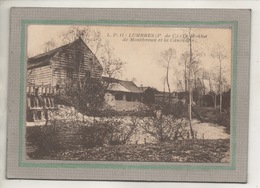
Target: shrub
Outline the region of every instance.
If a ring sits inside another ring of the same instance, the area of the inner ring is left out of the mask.
[[[81,140],[81,144],[86,148],[101,147],[105,145],[119,145],[126,144],[127,142],[133,134],[137,125],[137,119],[132,117],[130,121],[131,122],[123,122],[122,119],[118,118],[109,118],[105,120],[103,119],[96,120],[92,123],[86,124],[88,125],[83,125],[79,126],[78,133],[80,136]]]
[[[181,118],[188,117],[188,106],[182,103],[184,102],[180,101],[179,101],[175,103],[171,103],[160,101],[155,104],[149,106],[149,108],[153,111],[161,110],[163,115],[171,115],[175,117],[176,118]]]
[[[144,133],[145,133],[150,135],[157,140],[157,142],[161,143],[166,142],[175,141],[179,139],[185,139],[190,138],[190,134],[189,130],[188,123],[184,118],[178,119],[174,118],[174,116],[173,116],[167,115],[169,116],[153,117],[144,120],[143,124],[141,124],[142,129],[143,127]]]
[[[113,131],[111,126],[104,123],[95,123],[92,125],[88,126],[82,125],[84,126],[80,126],[79,131],[80,131],[79,133],[82,143],[83,147],[87,148],[91,148],[99,146],[103,146],[106,142],[109,136]]]
[[[227,133],[230,133],[230,122],[231,124],[230,117],[230,110],[224,110],[221,115],[221,116],[218,117],[218,123],[226,128]]]
[[[134,116],[132,116],[129,121],[130,122],[122,122],[121,120],[121,123],[113,129],[114,131],[112,136],[109,142],[112,145],[120,145],[125,144],[129,141],[131,137],[135,132],[138,125],[139,120],[138,117]]]
[[[46,156],[52,154],[56,153],[64,149],[64,146],[61,140],[61,125],[57,121],[53,121],[51,125],[47,125],[39,127],[27,127],[26,137],[27,141],[27,142],[31,143],[35,146],[36,150],[32,153],[30,157],[37,158]]]
[[[219,109],[220,108],[207,107],[193,106],[193,115],[197,117],[196,118],[203,122],[214,123],[221,125],[225,127],[228,133],[229,133],[230,129],[230,109],[224,109],[221,115],[220,116]]]
[[[79,136],[80,134],[81,142],[82,146],[86,148],[101,147],[106,144],[108,144],[113,141],[113,134],[115,134],[116,130],[116,125],[117,127],[120,123],[119,121],[99,120],[100,121],[95,120],[93,123],[89,123],[84,125],[80,125],[78,131]]]
[[[148,106],[141,105],[139,106],[137,106],[136,109],[128,110],[116,110],[108,106],[106,106],[103,108],[95,110],[92,109],[91,114],[87,114],[85,115],[96,117],[102,117],[100,118],[106,117],[115,118],[120,118],[124,116],[128,116],[143,117],[148,117],[153,115],[153,111],[152,109],[147,107]]]
[[[75,80],[69,81],[67,80],[64,87],[64,93],[61,97],[63,101],[67,101],[67,102],[81,113],[85,115],[91,116],[95,116],[103,107],[104,103],[105,86],[101,79],[88,77],[87,78],[83,78],[80,80]]]

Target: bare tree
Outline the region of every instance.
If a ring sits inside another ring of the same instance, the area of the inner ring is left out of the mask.
[[[182,66],[183,64],[184,70],[184,76],[183,74],[184,80],[184,89],[186,95],[187,91],[187,79],[188,81],[187,76],[187,65],[189,61],[189,52],[187,51],[182,54],[181,55],[180,61],[179,64],[180,65]]]
[[[101,64],[102,64],[103,70],[103,75],[108,77],[111,78],[115,78],[119,76],[122,72],[125,62],[119,58],[115,56],[114,51],[114,50],[111,46],[108,41],[104,42],[102,38],[101,32],[98,30],[93,29],[89,26],[71,26],[68,30],[61,33],[60,36],[63,42],[63,43],[67,43],[72,42],[80,37],[90,48],[94,54],[99,59]],[[94,58],[93,61],[94,61],[98,59]],[[108,87],[109,83],[107,83]]]
[[[79,38],[81,38],[90,48],[96,57],[101,61],[103,69],[104,75],[110,77],[108,78],[113,78],[118,77],[121,73],[124,66],[125,62],[119,58],[115,56],[114,51],[114,50],[111,46],[108,41],[104,42],[100,31],[96,29],[96,30],[92,28],[89,26],[70,26],[68,29],[61,33],[60,34],[60,38],[63,44],[67,44],[72,42]],[[56,45],[53,40],[46,42],[44,46],[45,51],[48,51],[56,47]],[[98,59],[94,58],[93,61],[97,60]],[[81,56],[77,58],[82,58],[82,56]],[[82,60],[77,60],[80,61]]]
[[[208,72],[208,77],[206,78],[208,78],[210,90],[209,93],[212,98],[214,105],[215,110],[217,107],[217,102],[218,86],[217,88],[218,84],[218,80],[216,75],[215,72],[216,69],[214,68]]]
[[[201,73],[201,69],[199,66],[200,59],[203,55],[203,53],[198,50],[194,50],[192,46],[192,52],[190,52],[190,50],[183,53],[182,53],[180,58],[179,65],[180,66],[182,67],[183,76],[184,84],[184,89],[185,93],[187,93],[189,88],[189,80],[191,80],[193,84],[192,85],[192,89],[196,84],[196,78],[197,78],[199,73]],[[192,34],[191,37],[192,39]],[[193,42],[192,40],[191,42]]]
[[[193,95],[196,95],[192,97],[196,98],[193,100],[195,101],[197,105],[201,106],[202,100],[202,96],[205,95],[205,91],[206,89],[204,83],[204,71],[203,69],[198,67],[194,72],[194,84]]]
[[[101,61],[103,68],[103,75],[108,77],[111,78],[115,78],[119,76],[122,72],[123,67],[124,69],[125,62],[119,58],[116,57],[114,53],[114,49],[112,48],[108,42],[107,41],[103,47],[102,52]]]
[[[169,73],[171,66],[174,62],[173,60],[176,58],[176,50],[172,48],[168,48],[170,49],[164,51],[164,52],[161,53],[161,60],[158,62],[165,68],[166,72],[165,79],[167,86],[169,94],[169,102],[170,104],[171,96],[171,90],[169,80]]]
[[[160,81],[163,85],[163,101],[165,101],[165,100],[166,96],[165,98],[166,88],[166,78],[164,77],[163,76],[160,80]]]
[[[182,91],[186,92],[185,76],[185,70],[183,71],[179,69],[175,69],[174,72],[175,79],[174,77],[173,80],[173,81],[177,81],[176,82],[177,91]]]
[[[213,66],[211,70],[208,71],[207,76],[208,81],[209,79],[210,94],[214,103],[214,108],[217,108],[217,96],[219,95],[220,98],[220,92],[219,77],[220,79],[219,70],[219,66],[215,65],[217,66]],[[222,91],[221,95],[225,92],[226,92],[230,89],[230,85],[226,77],[227,77],[225,70],[222,69],[221,74],[221,85]]]
[[[202,54],[201,52],[197,50],[197,51],[193,49],[194,38],[194,34],[191,31],[191,27],[187,35],[186,34],[189,51],[185,52],[185,56],[188,60],[186,64],[187,68],[187,76],[188,80],[187,84],[189,95],[189,124],[190,128],[191,138],[195,139],[194,132],[192,126],[192,112],[193,94],[193,90],[195,81],[194,78],[198,69],[198,65],[200,61],[200,56],[201,58]]]
[[[66,44],[74,41],[80,37],[81,37],[84,42],[90,47],[92,51],[96,56],[98,52],[99,52],[103,45],[103,43],[100,31],[92,29],[91,27],[87,26],[70,26],[68,30],[61,33],[60,35],[61,41],[62,39],[63,44]]]
[[[192,71],[191,66],[193,63],[192,43],[191,28],[189,31],[189,37],[188,35],[189,43],[189,63],[188,80],[189,96],[189,122],[191,137],[194,138],[194,134],[192,126],[192,82],[191,75]]]
[[[43,51],[46,52],[47,52],[57,47],[57,46],[54,40],[52,39],[48,41],[43,44]]]
[[[218,75],[218,83],[220,99],[220,116],[222,112],[222,101],[223,85],[223,75],[222,64],[223,60],[227,58],[227,51],[224,46],[220,45],[221,44],[216,44],[212,50],[211,55],[211,57],[217,60],[219,64],[218,71],[219,72]]]
[[[145,119],[144,119],[143,123],[140,124],[140,126],[144,131],[145,133],[150,135],[152,137],[159,143],[175,141],[179,139],[185,139],[190,138],[189,129],[189,128],[186,122],[185,118],[181,118],[173,116],[163,116],[159,117],[152,117]]]

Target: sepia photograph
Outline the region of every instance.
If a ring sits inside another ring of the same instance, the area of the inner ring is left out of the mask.
[[[230,163],[230,138],[231,130],[230,125],[232,65],[232,28],[188,27],[155,27],[121,26],[69,25],[36,25],[30,24],[27,29],[26,118],[26,159],[35,160],[107,161],[167,162],[188,163]]]

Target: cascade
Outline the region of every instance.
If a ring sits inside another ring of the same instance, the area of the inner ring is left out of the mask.
[[[31,102],[32,106],[32,108],[35,108],[36,106],[35,98],[34,97],[30,97]]]
[[[39,107],[43,107],[43,100],[42,96],[38,96],[39,102]]]
[[[48,106],[51,107],[51,102],[49,97],[47,98],[48,102]]]
[[[39,107],[39,99],[36,97],[35,96],[36,107]]]
[[[54,107],[54,98],[51,98],[51,105],[52,103],[51,107]]]
[[[27,111],[27,121],[46,121],[47,118],[48,120],[48,111],[52,109],[48,109],[50,108],[54,108],[55,104],[54,103],[54,91],[52,87],[40,86],[39,87],[33,86],[28,86],[26,92],[27,90]]]
[[[46,97],[43,98],[44,102],[44,107],[48,108],[46,107],[48,107],[48,103],[47,102]]]
[[[31,101],[30,97],[27,97],[27,107],[31,108]]]

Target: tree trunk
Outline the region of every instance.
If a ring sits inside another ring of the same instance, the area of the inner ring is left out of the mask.
[[[165,96],[166,92],[165,88],[165,84],[166,82],[164,78],[163,85],[164,83],[163,90],[163,102],[165,102],[165,98],[167,98]]]
[[[220,116],[222,112],[222,69],[221,64],[221,60],[219,57],[220,69],[219,70],[220,74],[219,87],[220,101]]]
[[[169,82],[169,63],[171,62],[168,62],[167,70],[166,75],[166,81],[168,89],[169,94],[168,98],[169,96],[168,101],[170,105],[171,97],[171,92]]]
[[[222,93],[220,93],[220,116],[222,113]]]
[[[217,96],[218,95],[214,94],[214,107],[216,110],[217,104],[216,106],[217,100]]]
[[[185,81],[185,97],[184,95],[185,99],[185,103],[187,103],[187,95],[188,97],[187,92],[187,62],[185,59],[185,75],[184,73],[185,77],[184,79]]]
[[[192,139],[194,139],[194,134],[192,126],[192,91],[193,90],[189,89],[189,124],[191,136]]]
[[[192,139],[194,139],[194,134],[192,126],[192,90],[191,75],[191,68],[189,68],[189,124],[191,136]],[[191,33],[189,33],[189,42],[190,46],[189,44],[190,50],[190,62],[189,62],[191,65],[192,61],[192,42]]]

